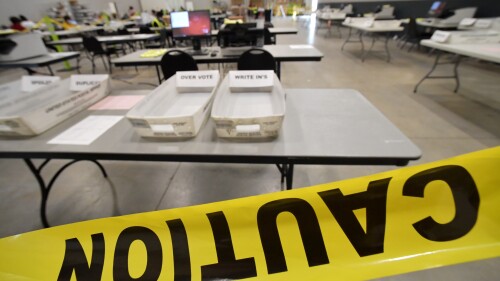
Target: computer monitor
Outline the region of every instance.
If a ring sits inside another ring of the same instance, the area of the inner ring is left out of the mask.
[[[170,14],[171,20],[171,25],[173,37],[175,39],[191,39],[193,44],[193,50],[187,50],[187,52],[193,55],[206,55],[209,51],[201,49],[201,38],[211,36],[211,29],[210,10],[199,10],[197,11],[189,11],[173,12]]]
[[[439,17],[443,12],[446,5],[446,2],[440,1],[435,1],[432,5],[428,13],[430,17]]]

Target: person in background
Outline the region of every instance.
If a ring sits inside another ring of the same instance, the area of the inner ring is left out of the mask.
[[[59,25],[65,30],[73,28],[77,26],[77,23],[68,16],[64,16],[64,22]]]
[[[12,24],[11,24],[10,28],[19,31],[24,31],[25,29],[21,24],[22,21],[18,18],[13,16],[9,18]]]
[[[131,17],[135,16],[136,12],[133,7],[134,6],[130,6],[128,12],[128,16]]]
[[[21,24],[24,28],[29,29],[31,29],[35,27],[36,23],[33,23],[35,22],[29,20],[23,15],[19,15],[19,19],[21,20]]]

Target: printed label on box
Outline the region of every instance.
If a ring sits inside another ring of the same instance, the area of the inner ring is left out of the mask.
[[[492,22],[492,20],[486,19],[478,19],[475,24],[475,27],[480,28],[489,28],[491,26]]]
[[[274,84],[274,72],[271,70],[264,71],[229,71],[229,86],[232,92],[233,91],[272,91]]]
[[[360,22],[360,25],[364,27],[372,27],[374,24],[375,20],[373,18],[371,19],[370,19],[363,21]]]
[[[31,92],[39,88],[52,83],[60,80],[60,77],[54,76],[23,76],[21,82],[21,90],[24,92]]]
[[[211,91],[218,84],[220,77],[219,71],[214,70],[209,71],[178,71],[176,74],[176,84],[178,92],[195,91]]]
[[[476,19],[474,18],[465,18],[461,20],[459,25],[462,26],[472,26],[476,21]]]
[[[451,34],[450,32],[440,31],[441,30],[436,30],[433,34],[431,38],[431,40],[439,43],[443,43],[447,42]]]
[[[85,90],[90,87],[99,84],[103,81],[107,79],[108,79],[109,75],[72,75],[71,77],[70,86],[70,90],[73,91],[81,91]]]

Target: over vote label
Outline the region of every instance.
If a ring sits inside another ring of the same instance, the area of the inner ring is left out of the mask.
[[[178,91],[182,92],[191,91],[211,91],[218,84],[220,77],[219,71],[214,70],[208,71],[178,71],[176,74],[176,84]]]

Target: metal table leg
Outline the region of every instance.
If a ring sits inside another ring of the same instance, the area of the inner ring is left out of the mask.
[[[349,32],[348,35],[341,48],[341,51],[343,51],[345,45],[349,42],[350,42],[350,40],[352,33],[352,28],[349,28]]]
[[[390,38],[390,34],[388,33],[386,33],[385,39],[384,46],[387,56],[387,62],[390,62],[391,58],[390,51],[389,53],[388,43]]]
[[[362,31],[358,31],[358,35],[359,39],[357,40],[351,40],[352,34],[352,28],[349,28],[349,33],[341,48],[341,51],[343,51],[344,47],[347,43],[361,43],[362,58],[366,50],[365,49],[363,39],[363,33]]]
[[[281,182],[282,188],[284,184],[285,185],[287,190],[291,190],[293,185],[293,180],[294,164],[289,164],[283,163],[285,164],[276,164],[277,167],[280,172],[281,176]]]
[[[157,65],[155,65],[157,75],[159,83],[160,86],[161,83],[161,77],[159,69],[159,66]]]
[[[39,185],[41,193],[41,203],[40,212],[42,223],[44,227],[50,227],[49,223],[48,223],[46,211],[48,198],[50,191],[54,184],[57,179],[65,169],[76,163],[80,161],[86,161],[84,160],[73,160],[66,164],[62,167],[53,175],[48,184],[46,183],[41,174],[44,167],[49,163],[51,159],[47,159],[40,165],[37,168],[30,158],[25,158],[24,160],[28,167],[35,177]],[[86,160],[93,162],[98,166],[102,173],[105,178],[107,178],[107,174],[104,168],[98,161],[94,160]]]
[[[276,63],[276,73],[279,79],[280,79],[281,71],[281,63],[282,62],[278,61]]]
[[[458,91],[460,84],[458,73],[458,68],[461,61],[461,57],[460,55],[456,55],[455,60],[451,61],[440,62],[440,57],[441,59],[442,52],[438,51],[436,58],[433,65],[431,69],[416,85],[413,92],[416,93],[421,83],[426,79],[455,79],[456,83],[456,85],[454,90],[455,94]],[[454,66],[453,75],[451,76],[431,76],[431,75],[436,69],[438,65],[442,65],[444,64],[453,64]]]
[[[49,64],[47,67],[51,76],[54,76],[54,73],[51,67],[50,66]]]
[[[374,36],[372,36],[372,42],[370,47],[365,53],[364,51],[364,47],[363,49],[362,57],[361,59],[363,63],[364,61],[373,48],[375,44],[376,40],[376,37]],[[361,37],[360,35],[360,39],[361,41]],[[361,32],[360,33],[361,35]]]

